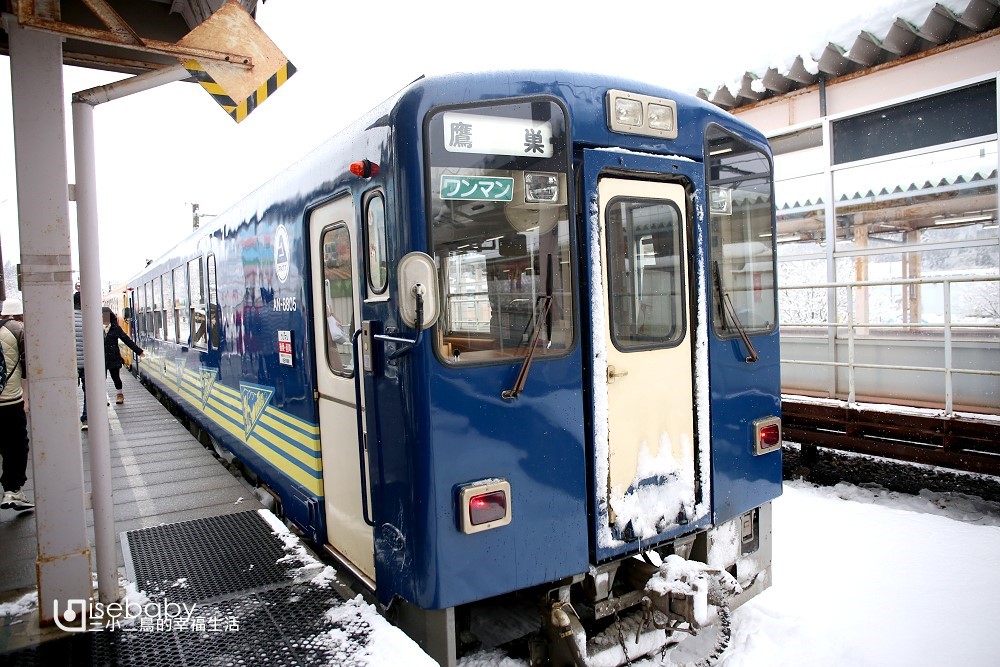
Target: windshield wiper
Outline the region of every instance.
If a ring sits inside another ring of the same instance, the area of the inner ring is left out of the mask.
[[[513,387],[508,390],[504,390],[501,395],[505,399],[513,399],[518,397],[524,387],[536,349],[536,346],[544,325],[547,320],[552,301],[552,295],[538,296],[535,311],[539,310],[538,306],[540,302],[540,311],[536,316],[529,340],[529,347]]]
[[[759,356],[752,344],[733,306],[728,293],[723,289],[722,284],[718,261],[714,261],[713,266],[715,277],[715,283],[721,305],[720,314],[723,320],[724,326],[728,320],[732,321],[738,332],[747,350],[748,354],[745,358],[745,363],[751,363],[759,361]]]

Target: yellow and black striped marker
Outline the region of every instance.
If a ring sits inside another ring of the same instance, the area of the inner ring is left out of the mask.
[[[188,71],[228,114],[238,123],[242,121],[271,95],[295,73],[296,69],[292,63],[287,61],[259,87],[250,94],[246,99],[239,101],[234,100],[197,61],[192,59],[185,62],[184,66]]]

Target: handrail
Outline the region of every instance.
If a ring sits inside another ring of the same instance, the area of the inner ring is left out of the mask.
[[[953,375],[963,375],[1000,376],[1000,372],[986,369],[955,368],[953,364],[953,330],[969,329],[986,330],[1000,329],[1000,322],[968,323],[955,323],[951,321],[952,315],[951,289],[953,283],[1000,282],[1000,276],[964,276],[911,278],[891,280],[831,282],[807,285],[779,285],[778,290],[835,289],[847,288],[847,321],[808,322],[798,323],[782,321],[782,330],[798,327],[807,328],[826,328],[828,341],[843,340],[839,330],[847,328],[848,361],[822,361],[782,358],[781,363],[825,367],[848,368],[848,404],[857,403],[855,378],[857,368],[945,373],[945,414],[954,414]],[[878,322],[855,322],[854,290],[858,288],[929,284],[942,284],[943,322],[882,323]],[[858,336],[857,330],[892,329],[896,328],[912,330],[941,329],[944,355],[944,366],[916,366],[885,364],[860,363],[855,360],[855,348]]]

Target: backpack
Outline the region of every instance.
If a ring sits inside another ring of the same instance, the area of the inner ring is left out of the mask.
[[[18,360],[13,367],[8,371],[6,358],[6,354],[2,351],[2,346],[0,346],[0,394],[5,390],[7,383],[20,362],[20,349],[18,349]],[[4,328],[9,319],[0,320],[0,328]],[[15,339],[20,342],[15,334]]]

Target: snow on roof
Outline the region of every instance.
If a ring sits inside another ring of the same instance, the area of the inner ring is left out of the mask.
[[[756,69],[747,71],[734,83],[720,85],[714,93],[704,88],[696,93],[699,97],[727,110],[751,104],[816,84],[822,77],[829,80],[913,55],[946,44],[962,40],[1000,27],[1000,8],[996,0],[901,0],[872,10],[869,14],[856,17],[848,23],[828,29],[818,45],[807,53],[791,54],[782,61],[762,64]]]

